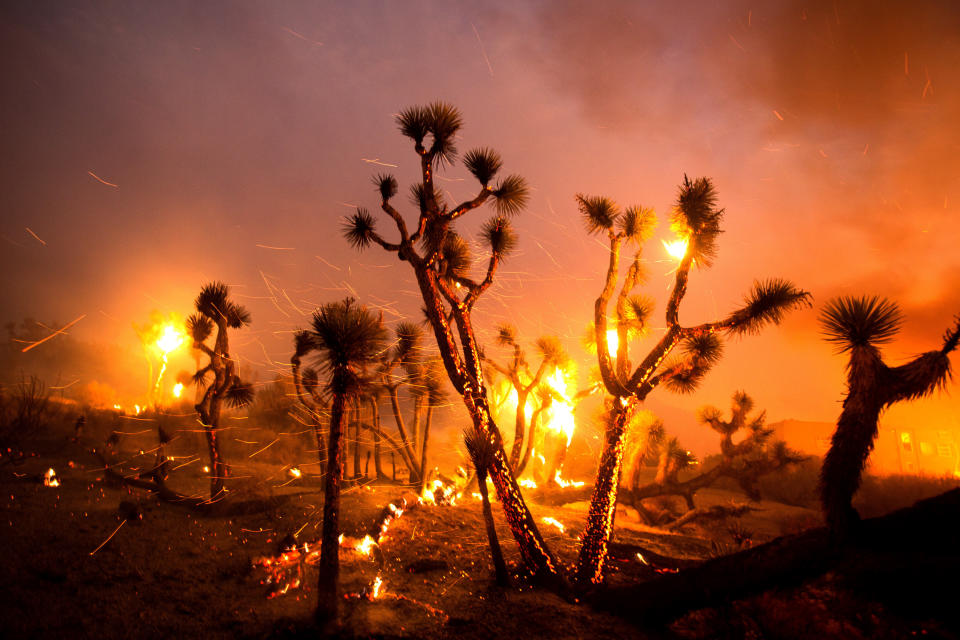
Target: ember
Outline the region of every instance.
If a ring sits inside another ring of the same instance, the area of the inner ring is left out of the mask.
[[[60,482],[53,468],[49,468],[47,472],[43,475],[43,485],[50,487],[56,487],[60,486]]]

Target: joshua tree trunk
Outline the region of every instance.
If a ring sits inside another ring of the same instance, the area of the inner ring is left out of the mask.
[[[421,491],[427,475],[427,457],[429,432],[431,427],[433,414],[433,408],[432,404],[427,404],[426,415],[423,429],[421,449],[420,467],[421,471]]]
[[[373,437],[373,453],[376,479],[381,480],[386,477],[382,467],[382,458],[381,460],[382,451],[380,434],[381,424],[377,401],[376,397],[371,396],[368,401],[370,405],[372,415]]]
[[[616,399],[614,403],[614,413],[609,427],[606,432],[604,448],[601,457],[587,519],[586,527],[582,536],[582,544],[576,568],[576,581],[583,583],[600,581],[612,531],[622,467],[624,444],[627,424],[636,401]]]
[[[342,449],[343,441],[343,422],[345,410],[345,400],[341,394],[335,394],[331,412],[329,443],[327,457],[327,466],[328,472],[326,476],[320,560],[319,565],[317,620],[324,623],[335,620],[338,612],[339,540],[339,508],[343,459]]]
[[[482,499],[483,510],[490,549],[495,570],[496,581],[499,586],[508,586],[509,582],[509,577],[495,527],[495,523],[489,499],[487,484],[487,475],[485,471],[478,470],[478,484]]]
[[[201,417],[207,442],[210,462],[210,491],[211,501],[219,499],[224,490],[224,481],[227,476],[227,468],[220,454],[219,440],[217,431],[220,420],[220,403],[215,399],[210,402],[210,410],[201,412]]]

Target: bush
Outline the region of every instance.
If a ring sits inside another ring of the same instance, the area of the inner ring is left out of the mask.
[[[7,446],[19,441],[24,435],[36,435],[47,420],[51,418],[53,413],[50,401],[50,393],[43,381],[34,375],[27,377],[22,375],[20,381],[14,385],[0,392],[0,421],[0,445]]]

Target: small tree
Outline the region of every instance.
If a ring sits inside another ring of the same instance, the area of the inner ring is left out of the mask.
[[[666,330],[658,342],[635,368],[629,356],[630,341],[646,333],[653,306],[652,300],[632,293],[644,278],[641,247],[655,225],[653,210],[637,207],[622,210],[608,198],[578,195],[577,200],[589,233],[605,233],[609,243],[609,261],[603,288],[594,305],[595,338],[601,377],[608,394],[614,396],[576,572],[579,583],[600,582],[614,519],[624,448],[624,440],[631,413],[661,384],[677,392],[691,392],[721,355],[720,336],[758,332],[766,324],[779,323],[786,311],[809,304],[810,294],[781,279],[756,282],[742,305],[723,320],[684,327],[679,322],[679,306],[686,293],[691,266],[709,267],[716,253],[724,210],[716,208],[716,193],[709,178],[691,180],[685,177],[672,218],[672,229],[686,243],[666,307]],[[608,308],[617,286],[624,244],[636,246],[614,306],[616,347],[612,354],[608,337]],[[667,357],[679,346],[682,355],[671,360]]]
[[[236,363],[229,353],[228,329],[238,329],[250,323],[250,314],[244,307],[229,300],[229,288],[221,282],[214,282],[204,286],[195,301],[196,313],[187,318],[186,326],[193,340],[193,348],[205,354],[209,359],[208,364],[194,372],[193,381],[203,390],[203,395],[195,407],[206,435],[210,460],[211,500],[221,499],[224,488],[224,480],[228,474],[228,468],[221,454],[218,434],[222,407],[224,403],[231,407],[243,407],[252,401],[254,393],[251,385],[241,381],[236,371]],[[213,346],[209,346],[205,343],[216,327],[216,333]],[[210,373],[214,379],[209,380]]]
[[[495,443],[488,439],[479,435],[475,430],[464,432],[464,442],[477,474],[478,485],[482,500],[482,505],[488,538],[495,570],[496,581],[498,585],[506,587],[509,583],[509,578],[502,552],[498,539],[488,493],[487,482],[487,470],[492,460],[497,448]]]
[[[941,349],[922,354],[907,364],[891,367],[885,364],[878,347],[892,341],[902,324],[902,314],[896,304],[883,297],[835,297],[825,305],[820,315],[821,328],[826,340],[835,345],[839,354],[850,352],[847,367],[847,391],[840,416],[821,470],[820,495],[825,518],[835,540],[842,541],[849,536],[851,527],[860,518],[850,502],[860,485],[862,472],[877,435],[879,415],[890,405],[923,397],[944,386],[950,378],[950,362],[948,357],[960,340],[960,316],[956,320],[954,326],[946,331]]]
[[[363,249],[375,243],[412,267],[447,376],[462,399],[479,435],[492,438],[499,448],[488,471],[525,563],[537,575],[556,578],[559,565],[547,547],[522,496],[504,450],[497,425],[491,417],[478,342],[474,330],[472,312],[477,301],[491,287],[499,265],[517,242],[509,218],[525,208],[529,192],[524,178],[512,174],[491,185],[503,165],[499,154],[488,148],[473,149],[463,156],[464,165],[479,183],[479,192],[471,199],[450,207],[434,186],[434,170],[457,160],[455,139],[463,124],[459,110],[442,102],[405,109],[396,117],[401,133],[412,141],[420,163],[420,180],[410,189],[411,201],[420,211],[412,233],[405,219],[391,202],[399,188],[393,175],[378,175],[373,179],[381,198],[381,209],[394,223],[398,237],[390,242],[377,231],[373,217],[366,209],[358,209],[345,224],[344,235],[353,246]],[[484,276],[478,280],[470,277],[471,260],[468,245],[452,228],[459,219],[490,201],[498,212],[482,226],[481,239],[489,251]]]
[[[517,478],[522,474],[534,446],[534,427],[537,423],[531,418],[529,437],[527,433],[527,407],[531,394],[537,400],[537,392],[546,375],[553,369],[561,369],[569,364],[570,359],[559,340],[553,336],[542,336],[535,342],[540,362],[532,373],[524,350],[518,341],[516,328],[508,323],[498,327],[496,343],[511,350],[511,356],[507,364],[501,364],[489,357],[483,359],[498,373],[504,376],[516,392],[517,402],[515,417],[515,432],[510,457],[510,464]]]
[[[734,480],[750,500],[757,501],[761,499],[758,483],[759,478],[804,460],[804,456],[792,450],[782,441],[771,441],[774,431],[765,427],[765,411],[750,417],[754,402],[745,392],[739,391],[733,395],[730,420],[722,420],[722,410],[712,406],[704,406],[698,411],[697,418],[700,423],[711,428],[721,436],[719,460],[690,477],[680,480],[680,474],[701,463],[674,437],[667,437],[662,422],[656,419],[647,429],[643,437],[634,437],[639,442],[633,449],[631,472],[623,492],[622,500],[631,505],[652,524],[674,524],[656,521],[643,505],[643,500],[664,496],[679,496],[685,500],[688,512],[670,520],[689,522],[701,511],[696,513],[695,494],[700,490],[711,486],[724,477]],[[641,466],[656,464],[656,475],[652,482],[640,486]],[[723,510],[714,509],[708,513],[716,518]]]
[[[322,365],[327,379],[325,391],[330,395],[330,418],[321,549],[319,565],[317,620],[324,623],[335,619],[338,611],[339,541],[339,509],[341,480],[343,472],[343,448],[345,417],[348,402],[361,394],[365,386],[370,384],[369,368],[384,348],[386,332],[380,320],[363,306],[358,306],[352,298],[339,302],[326,304],[314,313],[311,331],[297,333],[297,343],[301,358],[314,349],[322,356]]]

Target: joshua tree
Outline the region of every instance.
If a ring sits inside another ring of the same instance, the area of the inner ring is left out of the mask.
[[[386,332],[380,320],[363,306],[358,306],[353,299],[348,298],[341,302],[329,303],[314,312],[311,331],[297,333],[297,347],[303,346],[301,358],[312,350],[316,350],[322,358],[323,370],[327,376],[326,391],[330,397],[329,442],[327,448],[327,466],[319,573],[317,619],[323,623],[335,619],[338,609],[337,593],[339,569],[339,502],[343,464],[344,416],[349,401],[358,397],[370,380],[367,369],[384,348]]]
[[[477,431],[472,430],[464,432],[464,442],[477,474],[478,484],[481,497],[489,544],[495,569],[496,581],[499,586],[506,586],[510,583],[505,563],[497,536],[487,488],[487,470],[493,459],[497,449],[496,444],[488,437],[481,436]]]
[[[376,230],[373,216],[366,209],[358,209],[345,224],[344,233],[351,245],[363,249],[374,243],[411,265],[446,372],[456,392],[461,395],[478,435],[491,438],[498,447],[488,471],[526,565],[537,575],[555,578],[559,564],[547,548],[512,473],[499,430],[491,417],[479,348],[472,321],[472,311],[480,296],[490,288],[502,259],[517,244],[509,218],[525,208],[529,191],[523,178],[512,174],[491,185],[503,164],[499,154],[488,148],[471,149],[462,160],[481,187],[474,197],[451,208],[434,187],[434,170],[457,160],[456,137],[463,124],[459,110],[443,102],[405,109],[396,117],[401,133],[412,140],[420,163],[420,181],[411,188],[411,200],[420,213],[411,233],[405,218],[391,203],[398,190],[397,180],[391,175],[378,175],[373,179],[381,198],[381,209],[394,223],[399,238],[390,242]],[[469,277],[471,262],[467,242],[452,229],[457,220],[490,200],[498,212],[482,226],[481,238],[490,251],[482,280]]]
[[[819,318],[825,339],[835,345],[838,353],[850,352],[847,367],[847,392],[837,426],[821,470],[820,487],[821,501],[827,523],[835,540],[839,542],[846,539],[859,516],[850,503],[860,484],[862,471],[877,434],[879,416],[885,408],[895,403],[923,397],[944,386],[950,378],[950,363],[948,357],[960,340],[960,316],[955,321],[955,325],[946,331],[941,349],[922,354],[909,363],[892,368],[884,363],[878,346],[891,342],[901,326],[902,314],[896,304],[883,297],[836,297],[825,305]]]
[[[196,371],[192,379],[204,393],[195,407],[206,435],[210,460],[211,500],[220,499],[224,490],[224,480],[229,472],[221,454],[218,435],[222,405],[241,407],[251,403],[254,394],[251,384],[242,382],[236,372],[236,363],[229,353],[228,329],[238,329],[250,323],[250,314],[244,307],[229,300],[229,288],[221,282],[214,282],[204,286],[195,301],[196,312],[188,318],[186,324],[193,341],[193,348],[205,354],[209,360],[208,364]],[[215,327],[216,332],[213,348],[205,343]],[[213,373],[213,381],[208,383],[208,376]]]
[[[511,359],[505,366],[487,357],[483,358],[492,368],[508,380],[517,394],[517,401],[515,423],[515,433],[510,456],[510,464],[516,476],[521,475],[523,467],[528,460],[534,444],[533,435],[533,426],[537,423],[531,419],[531,436],[526,438],[527,424],[526,409],[530,395],[537,390],[543,381],[545,376],[551,369],[562,368],[569,363],[569,357],[559,340],[553,336],[543,336],[537,340],[536,347],[541,360],[536,370],[532,374],[525,353],[518,340],[516,327],[506,324],[499,326],[496,343],[511,350]],[[524,453],[525,438],[527,445]]]
[[[640,246],[649,236],[655,223],[653,210],[637,207],[622,210],[608,198],[578,195],[577,200],[589,233],[605,233],[609,242],[609,260],[604,286],[594,305],[594,326],[600,372],[606,391],[614,397],[576,571],[579,583],[601,582],[613,522],[621,472],[626,428],[633,410],[661,383],[678,392],[690,392],[722,354],[721,334],[740,335],[759,331],[764,325],[779,322],[788,310],[809,304],[810,294],[781,279],[756,282],[740,307],[721,320],[693,326],[682,326],[679,321],[679,306],[686,292],[691,266],[709,267],[716,253],[723,210],[716,207],[716,195],[711,181],[704,177],[692,181],[685,176],[672,218],[672,229],[686,244],[675,273],[675,281],[666,306],[664,334],[635,369],[629,357],[629,340],[644,334],[654,304],[647,298],[631,294],[643,278]],[[624,244],[636,247],[615,303],[615,326],[617,344],[614,355],[610,353],[608,338],[608,307],[617,285]],[[679,346],[682,355],[670,361],[666,358]]]
[[[710,486],[723,476],[735,480],[750,500],[761,500],[758,483],[760,477],[804,460],[803,456],[787,447],[783,441],[770,442],[774,431],[765,427],[765,411],[750,417],[754,401],[742,391],[733,395],[730,421],[722,420],[722,410],[711,406],[702,407],[697,414],[698,421],[714,430],[721,436],[719,461],[699,473],[680,481],[679,474],[699,463],[693,455],[681,445],[675,437],[667,438],[662,421],[656,420],[647,428],[635,427],[634,432],[644,432],[641,438],[634,437],[632,471],[622,490],[621,500],[631,505],[651,523],[658,524],[644,508],[642,500],[663,496],[680,496],[685,500],[688,511],[675,520],[688,522],[698,514],[717,517],[722,510],[698,511],[694,501],[695,492]],[[640,486],[641,466],[655,463],[657,467],[655,479],[647,484]],[[734,436],[745,432],[746,436],[734,443]]]

